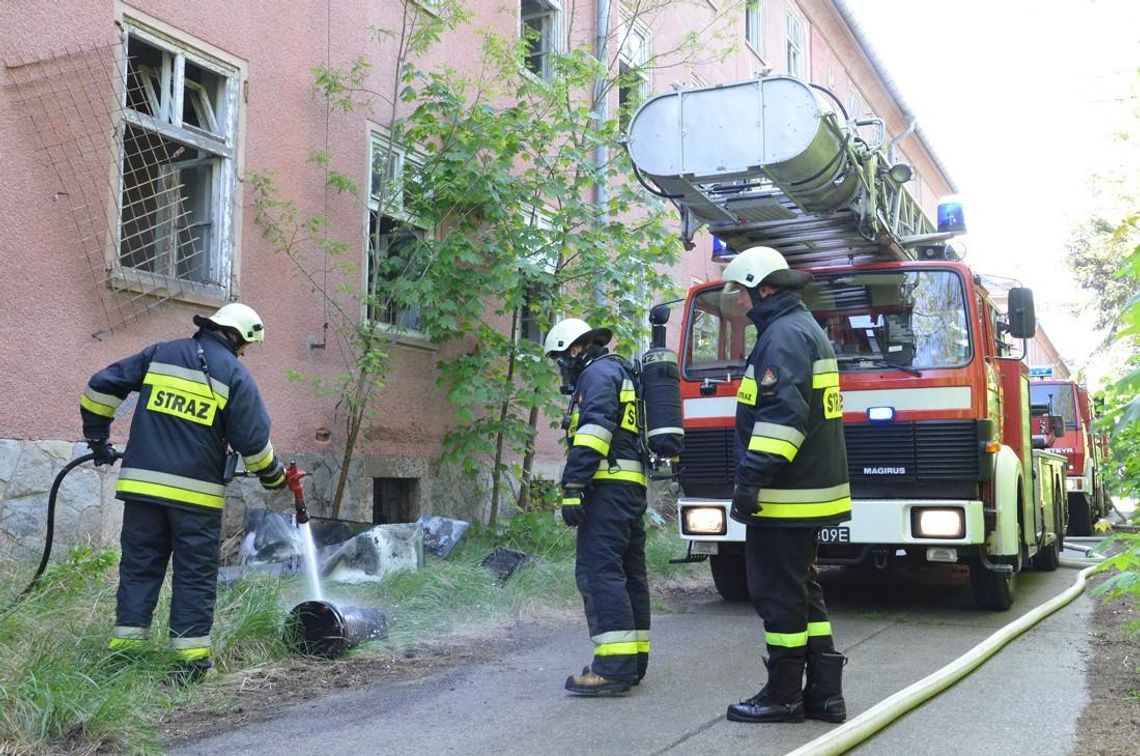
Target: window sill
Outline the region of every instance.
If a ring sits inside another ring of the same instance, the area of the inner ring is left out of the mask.
[[[118,269],[112,272],[107,280],[108,287],[114,291],[126,291],[214,307],[218,307],[231,301],[228,292],[222,287],[186,281],[144,271]]]
[[[435,344],[422,332],[384,323],[375,323],[375,332],[378,338],[384,339],[398,346],[406,347],[415,350],[429,352],[437,352],[439,347]]]
[[[751,42],[746,39],[745,42],[745,49],[752,54],[753,57],[761,64],[762,68],[770,70],[772,69],[766,62],[762,54]]]

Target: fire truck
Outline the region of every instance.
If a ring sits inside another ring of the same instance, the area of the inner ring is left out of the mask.
[[[1095,522],[1107,515],[1109,500],[1102,478],[1102,472],[1107,452],[1107,438],[1095,431],[1087,388],[1070,381],[1055,380],[1051,376],[1051,370],[1031,369],[1031,373],[1036,373],[1030,385],[1034,437],[1041,440],[1041,445],[1065,456],[1067,461],[1066,482],[1069,516],[1067,534],[1074,536],[1091,536]],[[1050,428],[1049,415],[1060,417],[1063,423],[1054,428]]]
[[[840,394],[853,503],[852,520],[818,531],[820,563],[885,567],[897,561],[967,566],[976,604],[990,610],[1008,610],[1014,599],[1017,573],[1031,566],[1048,571],[1057,568],[1066,519],[1064,456],[1032,447],[1029,372],[1021,357],[1036,327],[1031,290],[1011,289],[1007,313],[999,311],[976,274],[955,255],[949,242],[962,228],[959,207],[940,208],[940,231],[903,186],[913,175],[908,165],[892,161],[881,120],[848,118],[839,100],[825,89],[784,75],[674,92],[649,98],[631,120],[626,143],[637,178],[648,190],[671,201],[680,212],[680,236],[689,250],[699,229],[707,226],[725,263],[734,251],[761,244],[781,251],[791,266],[814,273],[803,299],[833,343],[840,372]],[[678,521],[690,560],[708,560],[718,592],[728,600],[748,597],[743,551],[745,527],[727,516],[733,487],[735,397],[756,330],[717,280],[692,286],[685,299],[679,355],[685,447],[680,459]]]

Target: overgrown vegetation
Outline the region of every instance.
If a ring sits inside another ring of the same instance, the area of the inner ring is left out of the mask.
[[[168,589],[164,590],[155,617],[152,641],[142,652],[112,655],[106,648],[109,629],[113,625],[118,552],[80,546],[46,572],[39,587],[22,602],[0,615],[0,753],[36,754],[116,752],[160,754],[158,727],[166,714],[178,707],[195,707],[236,695],[233,685],[185,686],[177,683],[178,658],[167,648]],[[407,646],[422,646],[455,634],[472,633],[515,618],[580,606],[573,575],[574,534],[547,510],[538,510],[505,520],[497,534],[482,526],[468,532],[445,561],[429,557],[424,569],[414,573],[397,573],[378,583],[325,586],[329,595],[352,604],[383,607],[390,621],[390,638],[355,648],[349,655],[392,654]],[[288,608],[302,598],[303,582],[300,578],[249,577],[219,590],[213,633],[215,664],[222,675],[234,675],[284,662],[291,653],[283,639]],[[686,565],[668,565],[667,559],[684,551],[673,527],[650,528],[648,543],[650,581],[657,585],[692,569]],[[503,584],[479,564],[496,547],[520,550],[530,558]],[[30,565],[0,565],[0,606],[6,606],[30,577]]]

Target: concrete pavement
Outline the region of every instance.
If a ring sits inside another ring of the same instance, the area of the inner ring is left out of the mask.
[[[724,720],[725,705],[754,693],[763,683],[761,624],[747,604],[727,604],[711,597],[676,613],[654,616],[652,661],[647,681],[625,698],[579,699],[564,695],[562,680],[589,660],[589,647],[584,620],[553,632],[523,634],[509,651],[488,661],[461,666],[429,678],[379,686],[293,706],[278,719],[171,748],[170,754],[286,754],[290,756],[387,753],[480,754],[783,754],[832,728],[816,721],[789,725],[744,725]],[[1068,754],[1076,748],[1075,724],[1086,699],[1082,672],[1091,599],[1083,596],[1011,644],[963,682],[892,725],[855,751],[867,754],[1010,754],[1032,749],[1036,754]],[[849,712],[853,716],[949,662],[1006,623],[1068,587],[1077,575],[1072,569],[1022,574],[1014,610],[999,614],[975,610],[962,575],[885,575],[854,570],[828,570],[824,580],[839,646],[850,658],[844,682]]]

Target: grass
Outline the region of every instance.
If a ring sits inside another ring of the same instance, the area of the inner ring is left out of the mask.
[[[36,590],[12,609],[9,605],[31,576],[31,564],[0,563],[0,754],[102,753],[161,754],[157,727],[169,709],[194,705],[200,696],[211,695],[210,688],[173,684],[179,659],[166,648],[169,590],[165,588],[156,611],[152,641],[139,653],[112,656],[106,649],[107,635],[114,622],[118,551],[80,546],[49,567]],[[506,520],[498,534],[475,526],[463,537],[445,561],[428,557],[424,570],[395,573],[379,583],[327,586],[330,599],[358,605],[383,607],[389,618],[389,638],[355,648],[350,654],[385,653],[546,610],[577,609],[582,605],[573,581],[575,536],[548,511],[521,514]],[[304,581],[297,577],[252,576],[219,589],[213,633],[213,660],[221,673],[233,673],[284,659],[291,654],[283,639],[288,609],[304,596]],[[651,582],[669,581],[694,570],[692,566],[667,563],[684,552],[674,528],[649,529],[647,560]],[[480,564],[495,547],[524,551],[529,560],[502,584]]]

